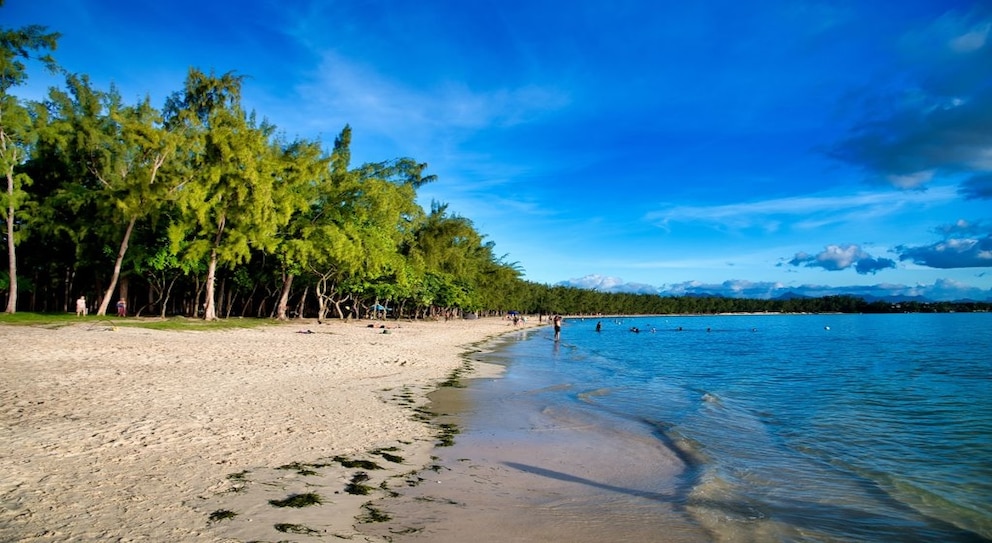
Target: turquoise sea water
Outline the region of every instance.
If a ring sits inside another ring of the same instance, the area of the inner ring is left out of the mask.
[[[685,464],[674,491],[663,495],[681,521],[698,527],[714,541],[992,541],[992,314],[901,314],[897,315],[769,315],[567,319],[559,343],[545,327],[505,340],[491,358],[508,366],[498,392],[481,394],[479,410],[498,410],[500,405],[531,405],[536,415],[588,420],[605,428],[621,428],[670,447]],[[651,465],[624,466],[621,458],[602,458],[604,463],[639,472],[635,478],[650,487]],[[631,509],[645,493],[615,493]],[[499,447],[500,433],[492,427],[474,432],[489,432],[487,447]],[[506,415],[499,424],[519,425],[520,410]],[[625,487],[603,477],[596,485],[606,490]]]

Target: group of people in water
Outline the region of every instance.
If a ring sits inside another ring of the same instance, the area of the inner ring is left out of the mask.
[[[549,317],[549,323],[552,323],[554,334],[554,342],[560,342],[563,317],[557,314]],[[629,326],[628,331],[632,333],[639,333],[643,330],[637,326]],[[603,321],[597,321],[595,328],[595,332],[602,332],[603,328]],[[650,327],[647,331],[654,333],[658,331],[656,327],[649,325]],[[681,332],[685,329],[681,326],[677,326],[673,331]],[[513,315],[513,321],[515,325],[518,321],[518,315]],[[613,322],[618,325],[624,324],[622,320],[618,319]],[[706,327],[705,332],[712,332],[712,327]],[[758,328],[751,328],[751,332],[756,332]]]

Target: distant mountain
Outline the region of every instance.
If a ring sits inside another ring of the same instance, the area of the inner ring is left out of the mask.
[[[867,285],[835,286],[808,284],[797,286],[786,286],[777,282],[758,282],[742,280],[733,280],[707,284],[694,281],[655,287],[641,283],[628,283],[619,278],[597,275],[562,281],[558,285],[595,290],[599,292],[614,293],[655,294],[666,297],[753,299],[781,301],[801,300],[831,296],[850,296],[863,299],[867,302],[902,303],[914,302],[919,303],[953,302],[958,303],[992,303],[992,290],[970,286],[950,279],[939,279],[930,285],[921,284],[913,285],[885,284]]]
[[[936,301],[922,296],[895,295],[883,296],[861,295],[859,297],[870,303],[876,302],[895,303],[917,302],[918,303],[933,303]]]

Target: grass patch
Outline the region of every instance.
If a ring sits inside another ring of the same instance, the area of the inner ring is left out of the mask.
[[[341,464],[343,467],[351,469],[355,468],[367,470],[381,470],[383,468],[374,462],[366,460],[354,460],[341,456],[335,456],[333,460]]]
[[[278,531],[283,533],[287,533],[307,535],[319,535],[319,531],[300,524],[282,523],[274,524],[274,528]]]
[[[317,493],[306,493],[304,494],[293,494],[282,500],[269,500],[270,505],[277,507],[290,507],[299,508],[322,504],[322,499]]]
[[[94,326],[133,327],[150,329],[182,331],[197,330],[204,331],[249,328],[278,324],[277,320],[254,318],[235,318],[206,321],[197,318],[175,317],[160,318],[156,316],[119,318],[115,316],[104,316],[90,315],[83,317],[77,317],[74,312],[68,313],[45,313],[20,312],[13,314],[0,314],[0,324],[7,325],[50,327],[56,328],[81,324]]]
[[[219,522],[217,521],[232,519],[237,516],[237,513],[229,510],[222,509],[212,512],[209,516],[209,521],[212,522]]]
[[[365,511],[365,513],[357,517],[358,522],[363,523],[386,522],[391,521],[391,516],[369,504],[365,504],[362,506]]]

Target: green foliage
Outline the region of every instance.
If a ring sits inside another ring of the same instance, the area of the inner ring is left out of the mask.
[[[53,51],[57,48],[57,44],[60,34],[47,32],[47,28],[39,25],[30,25],[20,29],[0,29],[0,95],[5,95],[13,87],[23,84],[28,78],[27,67],[24,61],[35,60],[40,62],[50,71],[54,72],[57,68],[54,58],[44,51]]]

